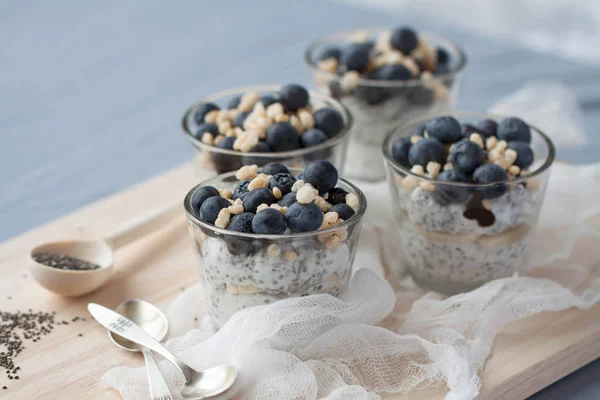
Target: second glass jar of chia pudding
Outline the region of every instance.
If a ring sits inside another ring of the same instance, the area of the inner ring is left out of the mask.
[[[543,132],[517,118],[458,112],[426,119],[393,130],[386,139],[383,146],[388,178],[403,256],[401,263],[420,286],[449,295],[471,290],[489,281],[522,273],[527,265],[530,244],[533,237],[555,153],[552,142]]]
[[[353,116],[345,174],[353,178],[376,181],[385,178],[385,168],[380,156],[381,146],[386,135],[393,128],[427,116],[449,111],[454,104],[457,96],[460,75],[466,64],[465,54],[457,45],[435,34],[417,32],[407,26],[390,30],[375,29],[336,33],[312,43],[306,51],[305,60],[314,73],[317,86],[341,102]]]

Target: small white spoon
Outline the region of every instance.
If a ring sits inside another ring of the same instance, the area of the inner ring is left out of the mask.
[[[38,283],[52,292],[65,296],[78,296],[88,293],[97,289],[107,282],[113,273],[114,269],[114,252],[119,249],[142,237],[151,233],[171,221],[179,215],[184,215],[182,203],[179,199],[178,201],[154,210],[131,221],[104,239],[85,241],[79,240],[51,242],[38,246],[31,250],[30,255],[31,273]],[[69,270],[50,267],[34,260],[33,255],[43,252],[66,255],[97,264],[100,268],[89,270]]]

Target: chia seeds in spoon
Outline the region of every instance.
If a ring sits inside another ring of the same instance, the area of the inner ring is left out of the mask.
[[[32,258],[37,262],[50,267],[63,270],[84,271],[99,269],[100,265],[76,258],[65,254],[61,254],[45,252],[40,252],[32,255]]]

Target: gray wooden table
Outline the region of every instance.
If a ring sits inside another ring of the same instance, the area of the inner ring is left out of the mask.
[[[409,14],[395,15],[364,10],[337,3],[314,0],[291,2],[273,0],[249,2],[231,1],[147,1],[143,2],[108,0],[100,2],[6,0],[0,3],[0,217],[0,239],[5,239],[164,171],[187,160],[190,153],[179,131],[179,120],[185,107],[203,96],[224,88],[255,83],[281,83],[293,81],[309,85],[312,77],[302,61],[302,52],[309,41],[336,30],[372,26],[390,27],[407,23],[421,29],[437,31],[463,45],[470,57],[461,91],[460,108],[483,111],[498,99],[533,79],[559,79],[574,89],[584,110],[588,133],[600,125],[600,68],[588,66],[520,48],[513,44],[490,40],[448,28]],[[535,399],[596,399],[599,395],[600,360],[531,397]],[[574,162],[600,161],[600,136],[594,135],[587,148],[560,152],[559,157]]]

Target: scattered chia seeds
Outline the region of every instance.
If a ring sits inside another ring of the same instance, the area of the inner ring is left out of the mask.
[[[32,258],[37,262],[50,267],[63,270],[85,271],[99,269],[100,265],[96,264],[67,255],[45,252],[40,252],[32,255]]]

